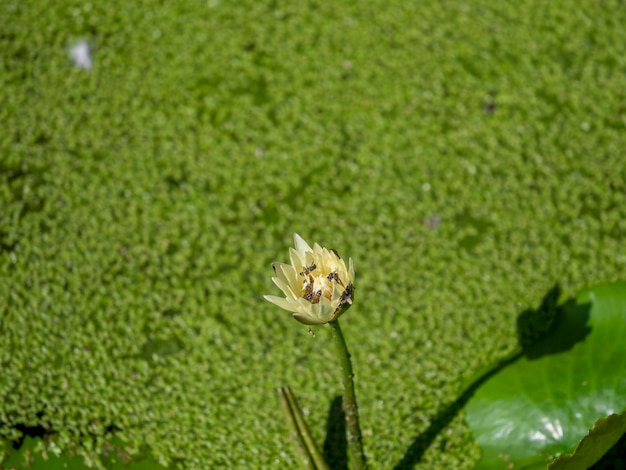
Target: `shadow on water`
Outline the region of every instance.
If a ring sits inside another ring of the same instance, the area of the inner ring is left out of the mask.
[[[426,430],[417,436],[414,440],[400,462],[393,468],[396,470],[403,470],[412,469],[416,464],[420,462],[425,452],[431,445],[439,434],[447,427],[460,411],[468,402],[475,392],[480,386],[505,367],[511,364],[523,356],[523,352],[519,352],[514,355],[502,361],[471,383],[459,397],[453,402],[437,413]]]
[[[14,452],[5,453],[5,457],[0,468],[19,470],[23,469],[34,470],[64,470],[69,469],[80,470],[93,468],[93,464],[84,462],[83,457],[72,451],[62,453],[57,455],[54,451],[42,453],[39,449],[42,442],[54,441],[56,435],[45,432],[40,429],[22,427],[25,431],[31,433],[21,437],[19,443],[13,443]],[[102,443],[98,452],[102,465],[109,470],[152,470],[165,468],[143,450],[136,454],[131,454],[125,451],[124,443],[120,439],[113,438],[108,442]],[[0,450],[3,444],[0,440]]]
[[[590,314],[590,304],[577,305],[573,298],[560,305],[558,303],[561,292],[557,283],[545,296],[539,308],[535,310],[526,310],[519,315],[517,321],[518,348],[507,357],[495,364],[477,372],[459,397],[436,414],[427,429],[416,437],[394,470],[404,470],[411,469],[421,461],[426,450],[431,446],[435,439],[452,421],[470,400],[479,387],[500,371],[524,356],[531,361],[546,355],[561,353],[570,349],[577,343],[583,340],[592,329],[587,325]]]
[[[342,408],[342,396],[337,396],[332,402],[328,414],[326,428],[326,437],[323,446],[323,457],[331,469],[336,470],[348,470],[345,414]]]
[[[561,305],[557,305],[560,294],[560,289],[557,285],[550,290],[537,310],[528,310],[521,313],[517,321],[517,329],[518,339],[526,357],[530,360],[537,359],[544,356],[561,353],[570,350],[577,342],[582,342],[591,331],[588,323],[590,316],[591,304],[577,304],[575,299],[569,299]]]

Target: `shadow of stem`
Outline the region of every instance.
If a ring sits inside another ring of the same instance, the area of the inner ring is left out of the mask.
[[[402,459],[394,468],[396,470],[403,470],[412,469],[422,458],[425,452],[431,445],[435,439],[451,422],[459,412],[467,403],[479,387],[497,373],[523,356],[523,351],[518,350],[485,372],[481,373],[479,377],[473,381],[457,399],[438,413],[432,421],[429,427],[414,440]]]
[[[467,404],[478,388],[493,376],[523,356],[533,361],[547,355],[560,353],[569,350],[577,343],[584,340],[590,330],[587,324],[590,313],[590,304],[577,305],[574,298],[560,304],[561,291],[557,283],[545,295],[539,308],[535,310],[529,309],[519,314],[517,322],[518,347],[506,357],[494,364],[479,370],[468,380],[468,385],[460,396],[452,403],[436,414],[430,425],[424,432],[417,436],[401,460],[393,469],[398,470],[411,469],[421,460],[427,448],[431,446],[435,439],[451,422],[459,412]]]
[[[334,470],[348,470],[347,445],[345,415],[342,408],[342,396],[337,396],[332,402],[329,409],[326,427],[326,437],[323,446],[323,455],[330,468]]]

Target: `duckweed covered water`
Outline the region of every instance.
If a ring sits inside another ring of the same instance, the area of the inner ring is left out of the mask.
[[[465,376],[514,349],[517,314],[538,305],[556,283],[567,298],[585,286],[624,279],[626,218],[625,122],[626,10],[619,2],[427,2],[311,3],[188,1],[172,4],[27,0],[2,2],[0,42],[0,325],[0,436],[13,443],[25,427],[41,427],[64,453],[76,448],[91,459],[102,458],[93,443],[114,433],[129,450],[143,448],[157,460],[182,468],[298,468],[298,458],[287,434],[273,390],[286,382],[297,393],[317,442],[324,442],[329,410],[341,388],[327,332],[319,327],[315,336],[261,298],[274,293],[270,263],[282,257],[295,231],[356,261],[355,303],[342,322],[352,352],[367,456],[372,468],[392,468],[401,461],[413,468],[472,468],[479,453],[461,414],[438,419],[459,394]],[[80,66],[69,49],[84,40],[92,67]]]

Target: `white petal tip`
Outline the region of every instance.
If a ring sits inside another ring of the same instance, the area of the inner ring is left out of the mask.
[[[302,253],[307,252],[311,252],[313,251],[309,245],[299,234],[295,233],[294,234],[294,244],[297,252]]]

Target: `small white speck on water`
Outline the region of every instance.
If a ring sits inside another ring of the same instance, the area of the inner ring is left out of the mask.
[[[91,47],[87,41],[82,39],[70,47],[70,56],[74,64],[78,68],[88,70],[93,67],[92,52]]]

